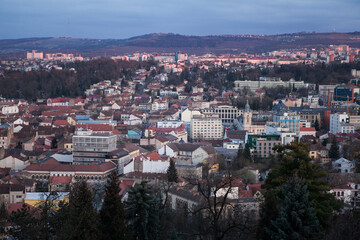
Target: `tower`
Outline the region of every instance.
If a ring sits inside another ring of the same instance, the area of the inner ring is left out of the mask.
[[[244,130],[248,130],[252,124],[252,113],[247,99],[247,103],[246,103],[243,115],[243,126]]]

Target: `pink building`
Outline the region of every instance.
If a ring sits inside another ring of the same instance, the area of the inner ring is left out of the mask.
[[[32,50],[32,52],[27,52],[27,59],[43,59],[43,52],[37,52],[36,50]]]

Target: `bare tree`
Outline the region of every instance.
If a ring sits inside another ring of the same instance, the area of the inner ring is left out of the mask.
[[[234,186],[235,180],[230,174],[222,175],[217,175],[211,174],[200,180],[192,180],[190,184],[196,186],[201,199],[198,206],[194,209],[189,209],[189,213],[192,217],[192,224],[195,230],[194,235],[201,239],[211,239],[218,240],[240,238],[249,238],[251,231],[255,226],[255,222],[250,212],[244,209],[243,205],[238,198],[238,190],[237,186]]]

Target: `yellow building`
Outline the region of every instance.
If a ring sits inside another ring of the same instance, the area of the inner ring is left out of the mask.
[[[25,196],[24,203],[32,206],[37,207],[44,203],[45,203],[46,200],[48,200],[52,201],[56,208],[60,202],[61,201],[63,201],[67,203],[69,200],[69,192],[63,192],[57,193],[53,195],[52,196],[50,192],[27,192]]]

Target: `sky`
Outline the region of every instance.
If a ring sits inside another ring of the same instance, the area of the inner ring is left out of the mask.
[[[9,39],[33,37],[72,37],[76,38],[121,39],[151,33],[174,33],[188,35],[248,34],[275,34],[301,32],[330,32],[334,31],[341,32],[347,32],[360,31],[360,0],[216,0],[81,0],[0,0],[0,39]]]

